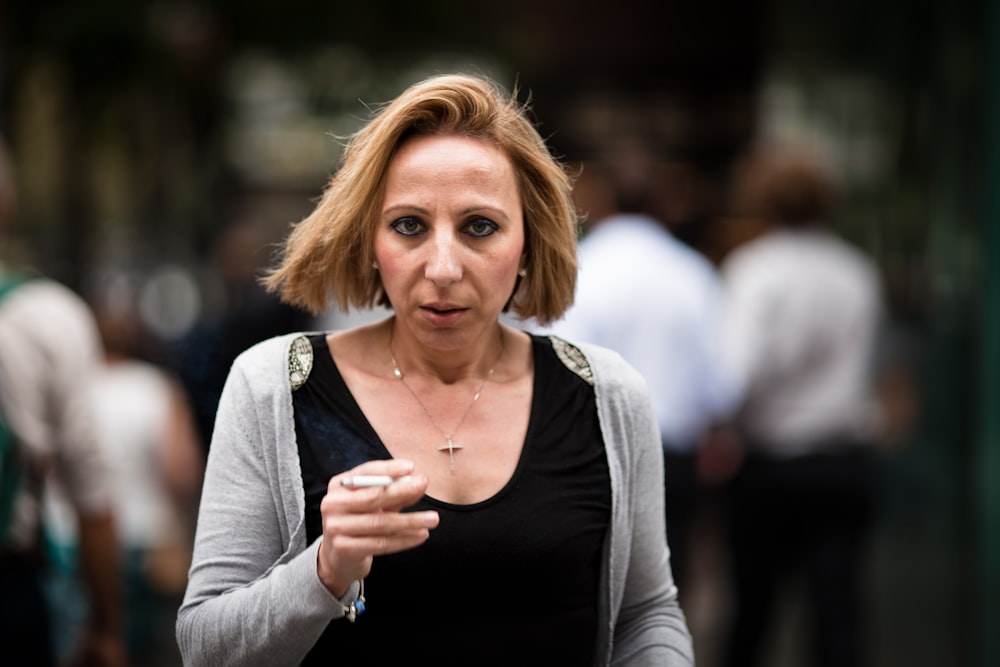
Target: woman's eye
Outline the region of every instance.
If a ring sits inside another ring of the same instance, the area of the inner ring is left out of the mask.
[[[422,231],[422,224],[418,219],[410,217],[405,217],[394,221],[390,226],[394,231],[407,236],[414,236]]]
[[[486,237],[491,235],[498,230],[498,226],[493,222],[484,218],[478,218],[469,222],[467,226],[467,233],[476,237]]]

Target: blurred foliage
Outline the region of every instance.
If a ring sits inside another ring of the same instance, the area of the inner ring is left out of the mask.
[[[948,180],[977,183],[974,136],[982,120],[974,115],[984,41],[976,32],[986,3],[888,0],[801,4],[787,0],[691,3],[626,0],[584,8],[567,0],[513,0],[504,7],[451,0],[383,0],[369,3],[122,0],[53,1],[5,4],[0,13],[0,128],[9,138],[23,180],[17,241],[49,269],[78,284],[88,265],[113,248],[168,253],[188,261],[205,256],[219,230],[251,209],[277,216],[276,227],[295,219],[335,167],[340,138],[351,132],[370,109],[420,75],[445,69],[482,70],[530,95],[541,129],[561,157],[582,159],[595,149],[598,131],[635,131],[665,159],[695,162],[709,182],[697,223],[685,229],[686,239],[718,258],[732,241],[707,222],[724,213],[727,169],[734,156],[761,136],[818,144],[844,181],[847,197],[838,222],[845,234],[885,261],[900,311],[919,317],[926,288],[952,283],[927,276],[928,230],[936,225],[970,230],[979,198]],[[940,247],[963,247],[964,241],[944,239]],[[953,272],[956,258],[946,257],[944,272]]]

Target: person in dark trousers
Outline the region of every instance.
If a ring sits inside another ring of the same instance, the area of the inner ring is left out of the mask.
[[[108,469],[98,445],[87,391],[100,362],[101,347],[93,316],[83,300],[67,288],[47,278],[0,264],[0,422],[0,448],[0,645],[4,661],[13,665],[55,665],[55,645],[41,579],[45,568],[41,499],[44,488],[54,477],[67,494],[78,518],[79,565],[88,593],[88,618],[77,654],[83,664],[116,667],[125,663],[117,538],[108,492]],[[0,146],[0,235],[7,227],[14,213],[14,179],[4,146]]]
[[[621,140],[598,152],[598,157],[584,163],[573,193],[583,212],[588,215],[579,249],[581,268],[574,302],[563,318],[545,330],[571,340],[592,343],[615,350],[644,375],[654,405],[664,448],[666,530],[671,554],[671,566],[683,603],[693,581],[691,570],[697,565],[693,541],[699,504],[706,490],[702,486],[697,465],[701,447],[716,426],[729,420],[740,387],[726,374],[720,347],[723,288],[717,270],[703,255],[674,236],[659,214],[658,196],[668,172],[634,142]]]
[[[734,425],[743,450],[743,463],[732,483],[729,503],[731,548],[736,598],[735,616],[728,648],[729,667],[760,665],[762,642],[773,622],[783,584],[793,572],[805,575],[814,664],[824,667],[855,667],[865,664],[863,605],[863,549],[872,518],[871,448],[881,433],[875,390],[875,350],[881,327],[881,285],[875,265],[866,255],[836,235],[829,226],[835,200],[833,182],[821,163],[808,153],[785,148],[762,150],[749,156],[736,172],[734,212],[764,221],[767,231],[737,247],[725,259],[721,268],[727,291],[725,327],[727,358],[744,384],[744,400]]]

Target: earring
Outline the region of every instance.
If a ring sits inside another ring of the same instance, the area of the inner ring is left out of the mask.
[[[379,268],[377,261],[373,261],[372,264],[372,268],[377,271]]]
[[[518,275],[523,278],[524,277],[526,277],[527,273],[527,269],[523,268],[518,271]]]

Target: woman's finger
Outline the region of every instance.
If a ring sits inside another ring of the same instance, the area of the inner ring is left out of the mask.
[[[323,518],[323,534],[331,537],[340,536],[363,537],[384,537],[416,530],[427,530],[437,527],[439,520],[438,513],[434,511],[406,512],[385,512],[361,514],[339,514],[331,513]]]
[[[385,511],[394,512],[414,504],[424,495],[429,481],[424,475],[407,475],[397,478],[353,472],[330,479],[327,493],[320,505],[322,511],[338,514],[343,513],[371,513]]]

